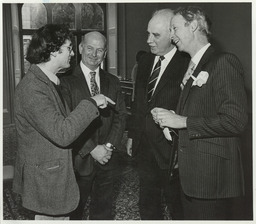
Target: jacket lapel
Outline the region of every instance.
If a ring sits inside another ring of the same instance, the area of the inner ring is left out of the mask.
[[[105,75],[103,70],[101,69],[99,70],[100,82],[100,93],[106,95],[106,96],[108,95],[109,85],[109,81],[106,77],[106,75]]]
[[[189,95],[190,90],[192,86],[193,80],[194,79],[190,78],[184,88],[182,92],[181,91],[180,101],[177,107],[177,113],[181,113],[183,109],[187,99]],[[211,45],[206,51],[201,59],[194,72],[193,71],[193,76],[196,78],[201,71],[204,66],[209,60],[214,53],[214,49]]]
[[[70,110],[66,110],[67,107],[68,109],[68,106],[66,102],[65,101],[64,99],[64,104],[66,105],[63,105],[63,103],[57,91],[54,86],[51,82],[51,80],[49,84],[48,82],[50,88],[51,88],[52,91],[55,96],[56,100],[61,111],[63,115],[67,116],[67,115],[69,111]]]
[[[81,88],[79,89],[81,90],[83,95],[86,96],[91,96],[90,90],[82,70],[79,64],[76,68],[75,72],[73,73],[75,77],[76,76],[80,81],[79,84]]]
[[[177,51],[167,66],[160,79],[158,85],[157,85],[154,93],[153,94],[152,98],[154,98],[161,90],[170,80],[173,74],[178,70],[177,66],[179,66],[179,63],[177,54],[179,54],[179,52]]]
[[[69,111],[66,111],[65,107],[68,108],[67,104],[63,105],[63,104],[58,93],[53,84],[50,80],[43,72],[38,66],[34,65],[32,65],[31,70],[35,75],[36,77],[42,81],[47,85],[48,85],[51,90],[53,93],[55,97],[57,103],[63,115],[67,116],[67,112]]]

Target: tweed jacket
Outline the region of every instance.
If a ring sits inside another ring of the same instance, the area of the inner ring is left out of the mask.
[[[109,142],[114,145],[117,149],[121,149],[121,142],[125,127],[127,113],[123,95],[121,92],[121,88],[119,80],[117,77],[101,69],[99,70],[100,82],[100,92],[113,100],[116,104],[113,106],[109,105],[106,109],[100,109],[100,116],[91,123],[91,124],[73,144],[73,153],[75,170],[82,176],[86,176],[91,173],[96,165],[103,169],[113,169],[119,164],[118,154],[116,151],[112,153],[112,157],[106,165],[102,165],[94,160],[90,153],[97,145],[101,145]],[[64,76],[61,80],[62,90],[63,95],[72,109],[76,107],[83,98],[91,97],[90,91],[80,65],[77,65],[71,75]]]
[[[177,110],[177,113],[187,117],[187,129],[181,129],[179,132],[178,159],[180,178],[183,191],[188,196],[207,199],[225,198],[238,196],[244,193],[243,171],[241,161],[241,147],[239,135],[243,132],[247,123],[247,98],[245,92],[242,67],[237,57],[232,54],[226,53],[217,53],[211,45],[204,54],[194,72],[193,76],[197,77],[202,70],[210,75],[205,84],[200,87],[196,85],[192,85],[193,79],[188,80],[187,84],[182,92]]]
[[[42,72],[38,66],[32,65],[17,87],[15,94],[15,122],[17,130],[18,142],[18,149],[16,161],[13,188],[15,192],[20,194],[22,198],[22,203],[25,208],[41,213],[51,215],[57,215],[69,213],[77,207],[79,200],[79,192],[74,173],[72,161],[72,154],[70,145],[99,114],[97,107],[92,101],[83,100],[71,114],[66,104],[64,106],[54,86],[47,76]]]
[[[150,76],[154,62],[155,55],[149,53],[143,56],[139,62],[135,87],[135,96],[132,108],[131,122],[129,126],[129,137],[133,139],[133,152],[134,156],[138,153],[141,147],[147,148],[154,156],[158,164],[161,169],[169,169],[170,158],[172,150],[172,144],[164,137],[162,129],[154,121],[152,117],[151,110],[156,107],[164,108],[170,110],[175,110],[179,99],[180,91],[180,84],[189,62],[189,58],[186,54],[176,51],[176,52],[163,73],[150,102],[147,102],[148,84],[148,80]],[[141,140],[143,135],[147,138],[147,142],[144,146]]]

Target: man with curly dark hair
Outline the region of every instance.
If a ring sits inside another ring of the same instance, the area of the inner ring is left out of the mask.
[[[109,102],[114,103],[113,101],[101,94],[83,99],[71,113],[59,90],[59,80],[56,75],[59,70],[70,66],[70,60],[74,53],[72,49],[71,34],[68,29],[60,25],[48,24],[36,31],[32,38],[31,42],[28,49],[27,60],[32,64],[27,73],[17,87],[15,95],[15,122],[18,135],[18,150],[16,159],[15,172],[13,186],[15,192],[21,195],[22,201],[22,205],[26,208],[35,212],[35,219],[53,220],[54,219],[69,219],[68,213],[72,211],[77,207],[79,200],[79,192],[74,173],[72,161],[72,152],[70,145],[90,124],[93,120],[99,116],[98,107],[105,108]],[[103,163],[110,159],[112,153],[110,149],[107,154],[102,155],[99,161]]]

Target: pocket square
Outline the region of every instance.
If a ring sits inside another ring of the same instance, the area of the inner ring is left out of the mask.
[[[168,141],[172,141],[172,137],[170,133],[169,128],[165,127],[163,130],[163,132],[165,137]]]

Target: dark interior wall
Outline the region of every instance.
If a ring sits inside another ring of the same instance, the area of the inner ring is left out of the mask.
[[[251,3],[232,3],[228,4],[223,2],[222,4],[213,4],[213,13],[212,17],[213,25],[213,31],[215,40],[219,43],[222,49],[229,52],[235,53],[242,63],[245,73],[245,80],[248,91],[252,92],[252,39],[251,8]]]
[[[127,3],[125,4],[121,3],[124,7],[124,12],[118,17],[125,27],[125,39],[124,39],[126,63],[126,68],[122,68],[125,76],[129,77],[133,66],[135,62],[135,55],[138,50],[149,50],[146,42],[147,38],[147,25],[153,12],[158,9],[165,8],[170,8],[174,9],[180,6],[191,5],[196,5],[202,7],[208,14],[213,24],[212,29],[214,43],[226,51],[234,53],[238,56],[242,63],[245,71],[245,81],[247,90],[251,93],[252,87],[252,53],[251,10],[251,3],[172,3]]]

